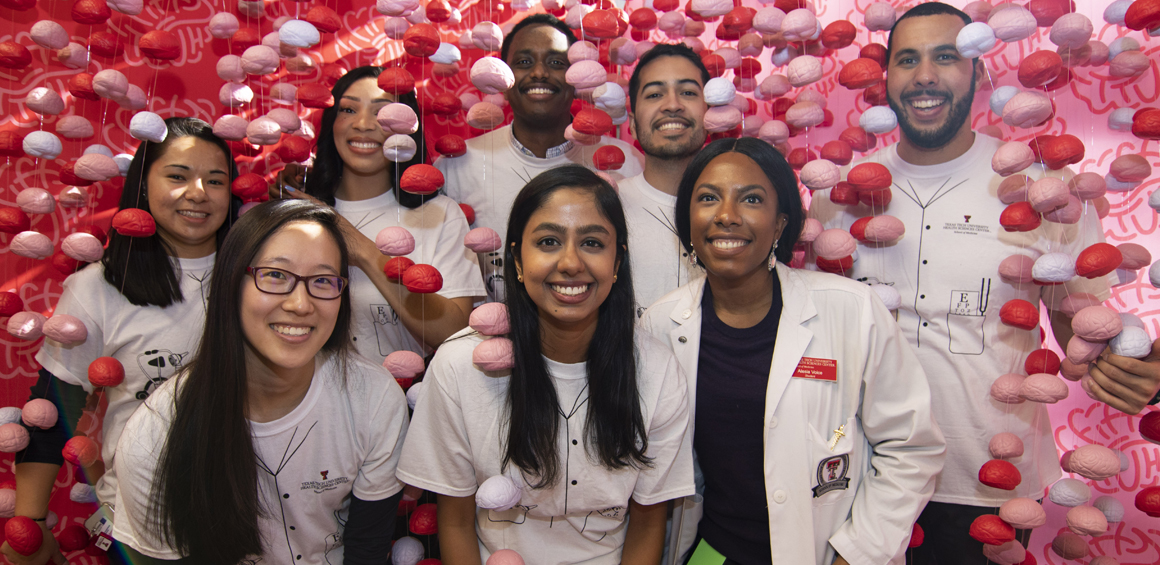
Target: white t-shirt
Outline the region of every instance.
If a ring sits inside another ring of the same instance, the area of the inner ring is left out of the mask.
[[[1014,253],[1036,257],[1049,252],[1066,252],[1075,257],[1083,248],[1103,240],[1097,215],[1090,203],[1079,225],[1066,225],[1046,222],[1031,232],[1006,232],[998,222],[1005,205],[998,199],[997,190],[1003,179],[990,168],[991,158],[1002,141],[977,133],[972,148],[959,158],[936,166],[915,166],[901,160],[894,144],[863,160],[883,163],[893,174],[893,199],[886,210],[860,205],[848,207],[831,203],[827,192],[815,193],[809,213],[826,227],[847,229],[861,216],[889,214],[905,223],[906,234],[896,243],[876,247],[860,244],[850,277],[870,283],[879,282],[892,285],[902,297],[897,319],[931,382],[933,412],[947,440],[947,459],[932,499],[938,502],[995,507],[1016,496],[1040,498],[1044,488],[1062,476],[1046,407],[1032,401],[1007,406],[992,399],[988,391],[995,378],[1007,373],[1025,374],[1023,367],[1027,354],[1041,346],[1039,328],[1028,332],[1001,323],[999,315],[1002,305],[1015,298],[1057,309],[1067,295],[1085,291],[1105,300],[1109,295],[1105,280],[1078,277],[1061,286],[1014,285],[998,277],[999,262]],[[990,459],[988,444],[995,433],[1011,432],[1023,440],[1026,454],[1012,460],[1024,479],[1014,493],[986,486],[978,481],[978,470]],[[1035,180],[1043,176],[1041,165],[1023,172]],[[1063,177],[1064,171],[1048,171],[1049,176]]]
[[[443,288],[437,293],[444,298],[481,297],[485,295],[474,253],[465,247],[463,241],[469,229],[464,215],[456,203],[445,196],[437,196],[414,210],[398,204],[393,192],[389,191],[379,196],[361,201],[336,200],[335,209],[372,241],[383,228],[399,226],[406,228],[415,239],[415,249],[407,257],[416,263],[433,265],[443,277]],[[352,332],[355,346],[359,354],[380,364],[386,356],[397,350],[410,350],[425,357],[431,350],[418,340],[400,321],[398,315],[364,272],[353,266],[350,271],[353,318]]]
[[[587,413],[587,383],[585,363],[568,365],[547,361],[566,422],[561,422],[559,439],[560,477],[554,486],[536,490],[524,484],[521,503],[506,512],[477,509],[476,524],[482,561],[503,548],[516,550],[528,564],[546,565],[570,563],[619,564],[626,533],[626,515],[630,498],[646,505],[694,494],[691,448],[683,441],[689,425],[689,405],[685,381],[670,350],[643,332],[637,332],[638,386],[644,422],[648,430],[647,456],[652,458],[652,467],[608,470],[585,455],[583,429]],[[466,329],[442,344],[428,370],[424,392],[419,402],[398,473],[402,481],[443,495],[470,497],[485,480],[500,473],[506,439],[508,372],[481,373],[471,362],[472,351],[483,337]],[[519,477],[518,471],[509,467],[507,475]]]
[[[342,382],[337,357],[316,357],[316,371],[307,394],[292,412],[274,422],[250,423],[259,467],[258,474],[261,503],[270,515],[259,520],[264,554],[253,562],[335,565],[343,562],[343,534],[351,494],[369,502],[388,498],[403,489],[395,474],[407,425],[407,404],[401,388],[383,369],[354,354],[348,358],[345,387]],[[162,541],[147,520],[155,471],[168,436],[179,378],[164,386],[134,413],[120,441],[116,473],[122,479],[117,493],[114,537],[145,555],[161,559],[177,559],[181,556]]]
[[[180,370],[195,352],[203,332],[210,281],[215,255],[194,259],[173,259],[184,301],[164,307],[132,305],[120,291],[106,283],[101,263],[95,263],[68,277],[64,283],[64,291],[54,310],[54,315],[67,314],[82,320],[89,334],[84,342],[68,347],[46,338],[35,358],[39,364],[63,382],[83,387],[89,393],[94,388],[88,379],[88,365],[99,357],[114,357],[124,366],[125,378],[121,385],[103,389],[108,404],[101,431],[102,457],[107,469],[112,468],[118,439],[135,408],[167,379]],[[106,473],[96,484],[96,494],[101,502],[112,502],[116,489],[115,478]]]
[[[644,310],[666,294],[690,281],[688,254],[681,245],[676,231],[675,216],[676,196],[667,194],[649,184],[642,174],[618,182],[619,192],[628,225],[629,248],[636,301],[636,311],[638,318],[643,315]]]
[[[643,156],[627,142],[603,136],[600,143],[590,146],[576,144],[560,155],[541,159],[524,153],[517,146],[511,132],[511,125],[507,125],[466,141],[467,151],[465,155],[453,158],[441,157],[433,163],[445,176],[444,193],[459,203],[471,205],[476,215],[474,226],[492,228],[504,239],[511,209],[515,198],[528,181],[546,170],[568,164],[578,164],[593,168],[592,157],[598,148],[605,145],[615,145],[625,152],[626,160],[619,170],[609,171],[611,177],[618,180],[642,173]],[[481,256],[489,299],[494,301],[502,298],[503,286],[502,251]]]

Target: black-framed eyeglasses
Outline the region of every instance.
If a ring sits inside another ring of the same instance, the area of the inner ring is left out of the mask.
[[[277,295],[285,295],[293,292],[300,280],[304,283],[308,294],[315,298],[325,300],[332,300],[340,297],[348,284],[348,279],[337,275],[311,275],[303,276],[281,269],[265,267],[248,267],[245,272],[253,278],[256,288],[261,292]]]

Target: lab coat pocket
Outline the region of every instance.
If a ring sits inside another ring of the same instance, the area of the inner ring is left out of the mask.
[[[823,434],[816,429],[813,423],[809,424],[813,503],[816,511],[819,506],[836,505],[843,506],[848,511],[857,488],[859,479],[862,473],[863,451],[861,447],[864,442],[857,417],[850,417],[840,426]]]

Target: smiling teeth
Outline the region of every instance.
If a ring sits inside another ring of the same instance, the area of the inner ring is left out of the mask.
[[[201,219],[206,218],[210,215],[208,213],[191,211],[181,210],[177,212],[180,215],[188,217]]]
[[[575,286],[571,286],[551,285],[551,288],[558,293],[567,296],[577,296],[587,291],[589,285]]]
[[[714,247],[721,249],[731,249],[741,247],[748,244],[748,242],[741,240],[713,240],[712,243]]]
[[[310,332],[310,327],[299,327],[280,325],[271,325],[270,327],[280,334],[291,336],[302,336]]]
[[[545,88],[533,88],[527,90],[527,94],[552,94],[552,90]]]
[[[923,109],[935,107],[944,103],[940,100],[916,100],[911,102],[913,107]]]
[[[353,147],[364,149],[373,149],[381,146],[381,144],[373,142],[360,142],[352,141],[348,143]]]
[[[685,124],[679,123],[666,123],[658,127],[658,131],[670,130],[675,129],[683,129],[687,127]]]

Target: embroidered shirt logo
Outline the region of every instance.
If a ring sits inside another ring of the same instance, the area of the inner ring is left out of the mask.
[[[971,216],[969,215],[964,215],[964,221],[965,223],[969,223]]]
[[[323,479],[319,481],[305,481],[301,483],[300,490],[312,490],[317,494],[338,488],[338,486],[351,482],[348,477],[339,477],[332,479],[327,478],[329,471],[319,472]]]
[[[818,498],[831,491],[848,489],[850,480],[846,476],[848,472],[849,458],[848,454],[841,454],[824,459],[818,463],[817,478],[818,486],[813,488],[814,498]]]

